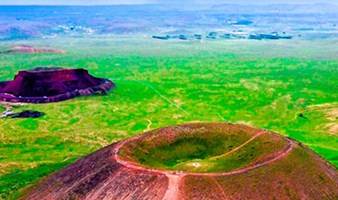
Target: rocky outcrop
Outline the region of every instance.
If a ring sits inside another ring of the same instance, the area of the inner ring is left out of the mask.
[[[198,34],[179,34],[159,36],[152,36],[153,39],[164,40],[203,40],[201,39],[213,40],[228,39],[226,40],[232,39],[236,39],[236,40],[240,39],[259,40],[289,40],[293,39],[293,36],[289,35],[288,35],[284,32],[281,34],[274,32],[266,34],[264,33],[247,33],[240,31],[235,31],[228,33],[224,33],[212,31],[212,32],[207,33],[206,35]]]
[[[249,39],[256,40],[273,40],[288,39],[292,39],[292,36],[284,35],[280,35],[276,33],[273,33],[269,34],[251,34],[249,35]]]
[[[97,78],[90,75],[86,69],[73,69],[51,68],[35,68],[37,69],[26,71],[20,71],[12,81],[0,82],[0,101],[12,102],[37,103],[46,103],[62,101],[79,96],[86,96],[98,93],[104,94],[116,86],[114,83],[107,79]]]

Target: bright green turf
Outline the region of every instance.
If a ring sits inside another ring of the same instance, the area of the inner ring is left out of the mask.
[[[15,110],[33,109],[47,113],[44,117],[37,119],[0,119],[0,198],[14,198],[21,189],[37,181],[46,174],[53,172],[70,163],[76,159],[112,142],[129,137],[143,131],[164,126],[194,121],[219,121],[242,122],[269,129],[291,137],[309,146],[333,164],[338,167],[338,137],[328,131],[328,124],[337,124],[337,118],[328,117],[327,112],[338,109],[338,82],[338,60],[333,55],[338,52],[334,42],[325,42],[319,48],[316,42],[309,44],[285,43],[248,43],[238,42],[221,44],[217,43],[206,44],[141,42],[110,41],[100,39],[92,40],[33,41],[42,44],[49,43],[61,48],[65,47],[70,53],[63,55],[0,55],[0,80],[12,79],[18,70],[31,68],[41,65],[53,65],[73,67],[85,67],[96,76],[109,78],[117,84],[117,88],[106,96],[83,97],[59,103],[39,105],[26,105]],[[0,47],[12,44],[2,43]],[[298,117],[301,112],[306,117]],[[275,57],[272,52],[277,52]]]

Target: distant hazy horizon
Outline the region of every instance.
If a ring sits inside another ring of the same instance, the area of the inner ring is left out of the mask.
[[[90,0],[58,0],[57,2],[54,0],[1,0],[0,5],[126,5],[149,4],[195,4],[210,5],[227,3],[236,4],[312,4],[319,3],[338,4],[338,0],[333,0],[329,1],[325,0],[277,0],[273,1],[269,0],[257,0],[253,2],[249,0],[236,0],[238,1],[230,0],[210,0],[206,2],[202,0],[186,0],[183,2],[180,0],[98,0],[94,1]]]

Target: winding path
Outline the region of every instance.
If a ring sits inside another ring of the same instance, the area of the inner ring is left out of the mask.
[[[224,154],[217,156],[211,158],[211,160],[213,160],[218,159],[218,158],[227,156],[234,153],[235,152],[239,150],[254,140],[258,137],[264,134],[265,133],[267,132],[264,131],[259,131],[259,132],[255,134],[255,135],[245,142],[237,147],[228,152],[227,152]]]

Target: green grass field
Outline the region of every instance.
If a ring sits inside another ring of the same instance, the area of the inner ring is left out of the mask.
[[[76,40],[67,39],[59,41],[36,41],[28,42],[39,45],[54,44],[56,48],[66,49],[69,53],[62,55],[0,55],[0,81],[12,79],[18,70],[33,68],[39,66],[85,67],[95,76],[110,78],[118,87],[106,96],[82,97],[58,103],[38,105],[26,105],[15,107],[15,111],[30,109],[45,112],[45,116],[38,119],[0,119],[0,199],[15,199],[23,189],[29,187],[43,177],[108,144],[155,128],[195,121],[222,121],[244,123],[257,127],[268,129],[290,137],[307,145],[334,165],[338,167],[338,139],[337,135],[338,97],[338,57],[338,47],[331,42],[325,42],[319,48],[316,42],[293,44],[278,42],[274,43],[256,42],[207,43],[203,44],[136,41],[94,39],[90,40]],[[0,48],[5,48],[12,43],[1,43]]]

